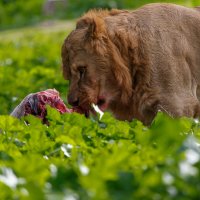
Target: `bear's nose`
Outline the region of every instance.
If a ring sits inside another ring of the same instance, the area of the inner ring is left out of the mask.
[[[68,103],[73,106],[78,106],[79,104],[79,99],[76,95],[70,94],[68,96]]]

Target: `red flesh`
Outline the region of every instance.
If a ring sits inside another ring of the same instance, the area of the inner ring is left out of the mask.
[[[31,114],[36,116],[42,119],[44,123],[46,120],[46,113],[47,115],[46,109],[46,105],[49,105],[54,108],[58,110],[61,114],[66,113],[70,113],[74,112],[73,109],[71,109],[67,108],[62,99],[60,98],[59,93],[57,90],[53,89],[50,89],[36,93],[26,102],[25,107],[25,115]]]
[[[85,114],[87,117],[89,114],[89,110],[86,110],[80,107],[75,107],[71,109],[66,107],[66,106],[61,98],[60,99],[59,93],[57,90],[53,89],[50,89],[43,91],[33,94],[33,96],[26,102],[25,107],[25,115],[31,114],[36,116],[42,119],[45,124],[47,122],[46,117],[47,113],[46,109],[46,105],[49,105],[54,108],[58,110],[61,114],[65,113],[69,113],[76,112],[81,114]]]

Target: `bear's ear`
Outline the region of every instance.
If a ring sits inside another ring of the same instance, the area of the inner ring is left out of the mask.
[[[76,29],[78,29],[87,28],[86,39],[97,39],[101,37],[105,32],[106,31],[105,26],[104,20],[100,17],[94,15],[92,16],[87,16],[83,17],[77,22]]]

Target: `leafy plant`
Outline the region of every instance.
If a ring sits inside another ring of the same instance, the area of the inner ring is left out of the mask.
[[[180,119],[172,119],[162,113],[159,112],[153,123],[149,128],[142,125],[141,122],[134,120],[130,123],[117,121],[108,113],[103,116],[102,120],[87,119],[82,115],[76,113],[61,115],[55,110],[49,107],[48,110],[48,118],[50,122],[50,126],[43,125],[40,120],[32,116],[27,117],[21,121],[8,116],[0,116],[0,128],[1,132],[0,137],[0,199],[63,199],[67,198],[80,199],[178,199],[198,199],[199,195],[200,181],[200,151],[199,147],[200,133],[199,129],[200,123],[194,120],[184,118]]]

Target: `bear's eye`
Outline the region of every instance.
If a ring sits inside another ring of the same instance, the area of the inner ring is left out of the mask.
[[[78,66],[79,76],[80,74],[80,79],[82,79],[85,73],[86,69],[86,67],[84,66],[80,66],[79,68]]]

